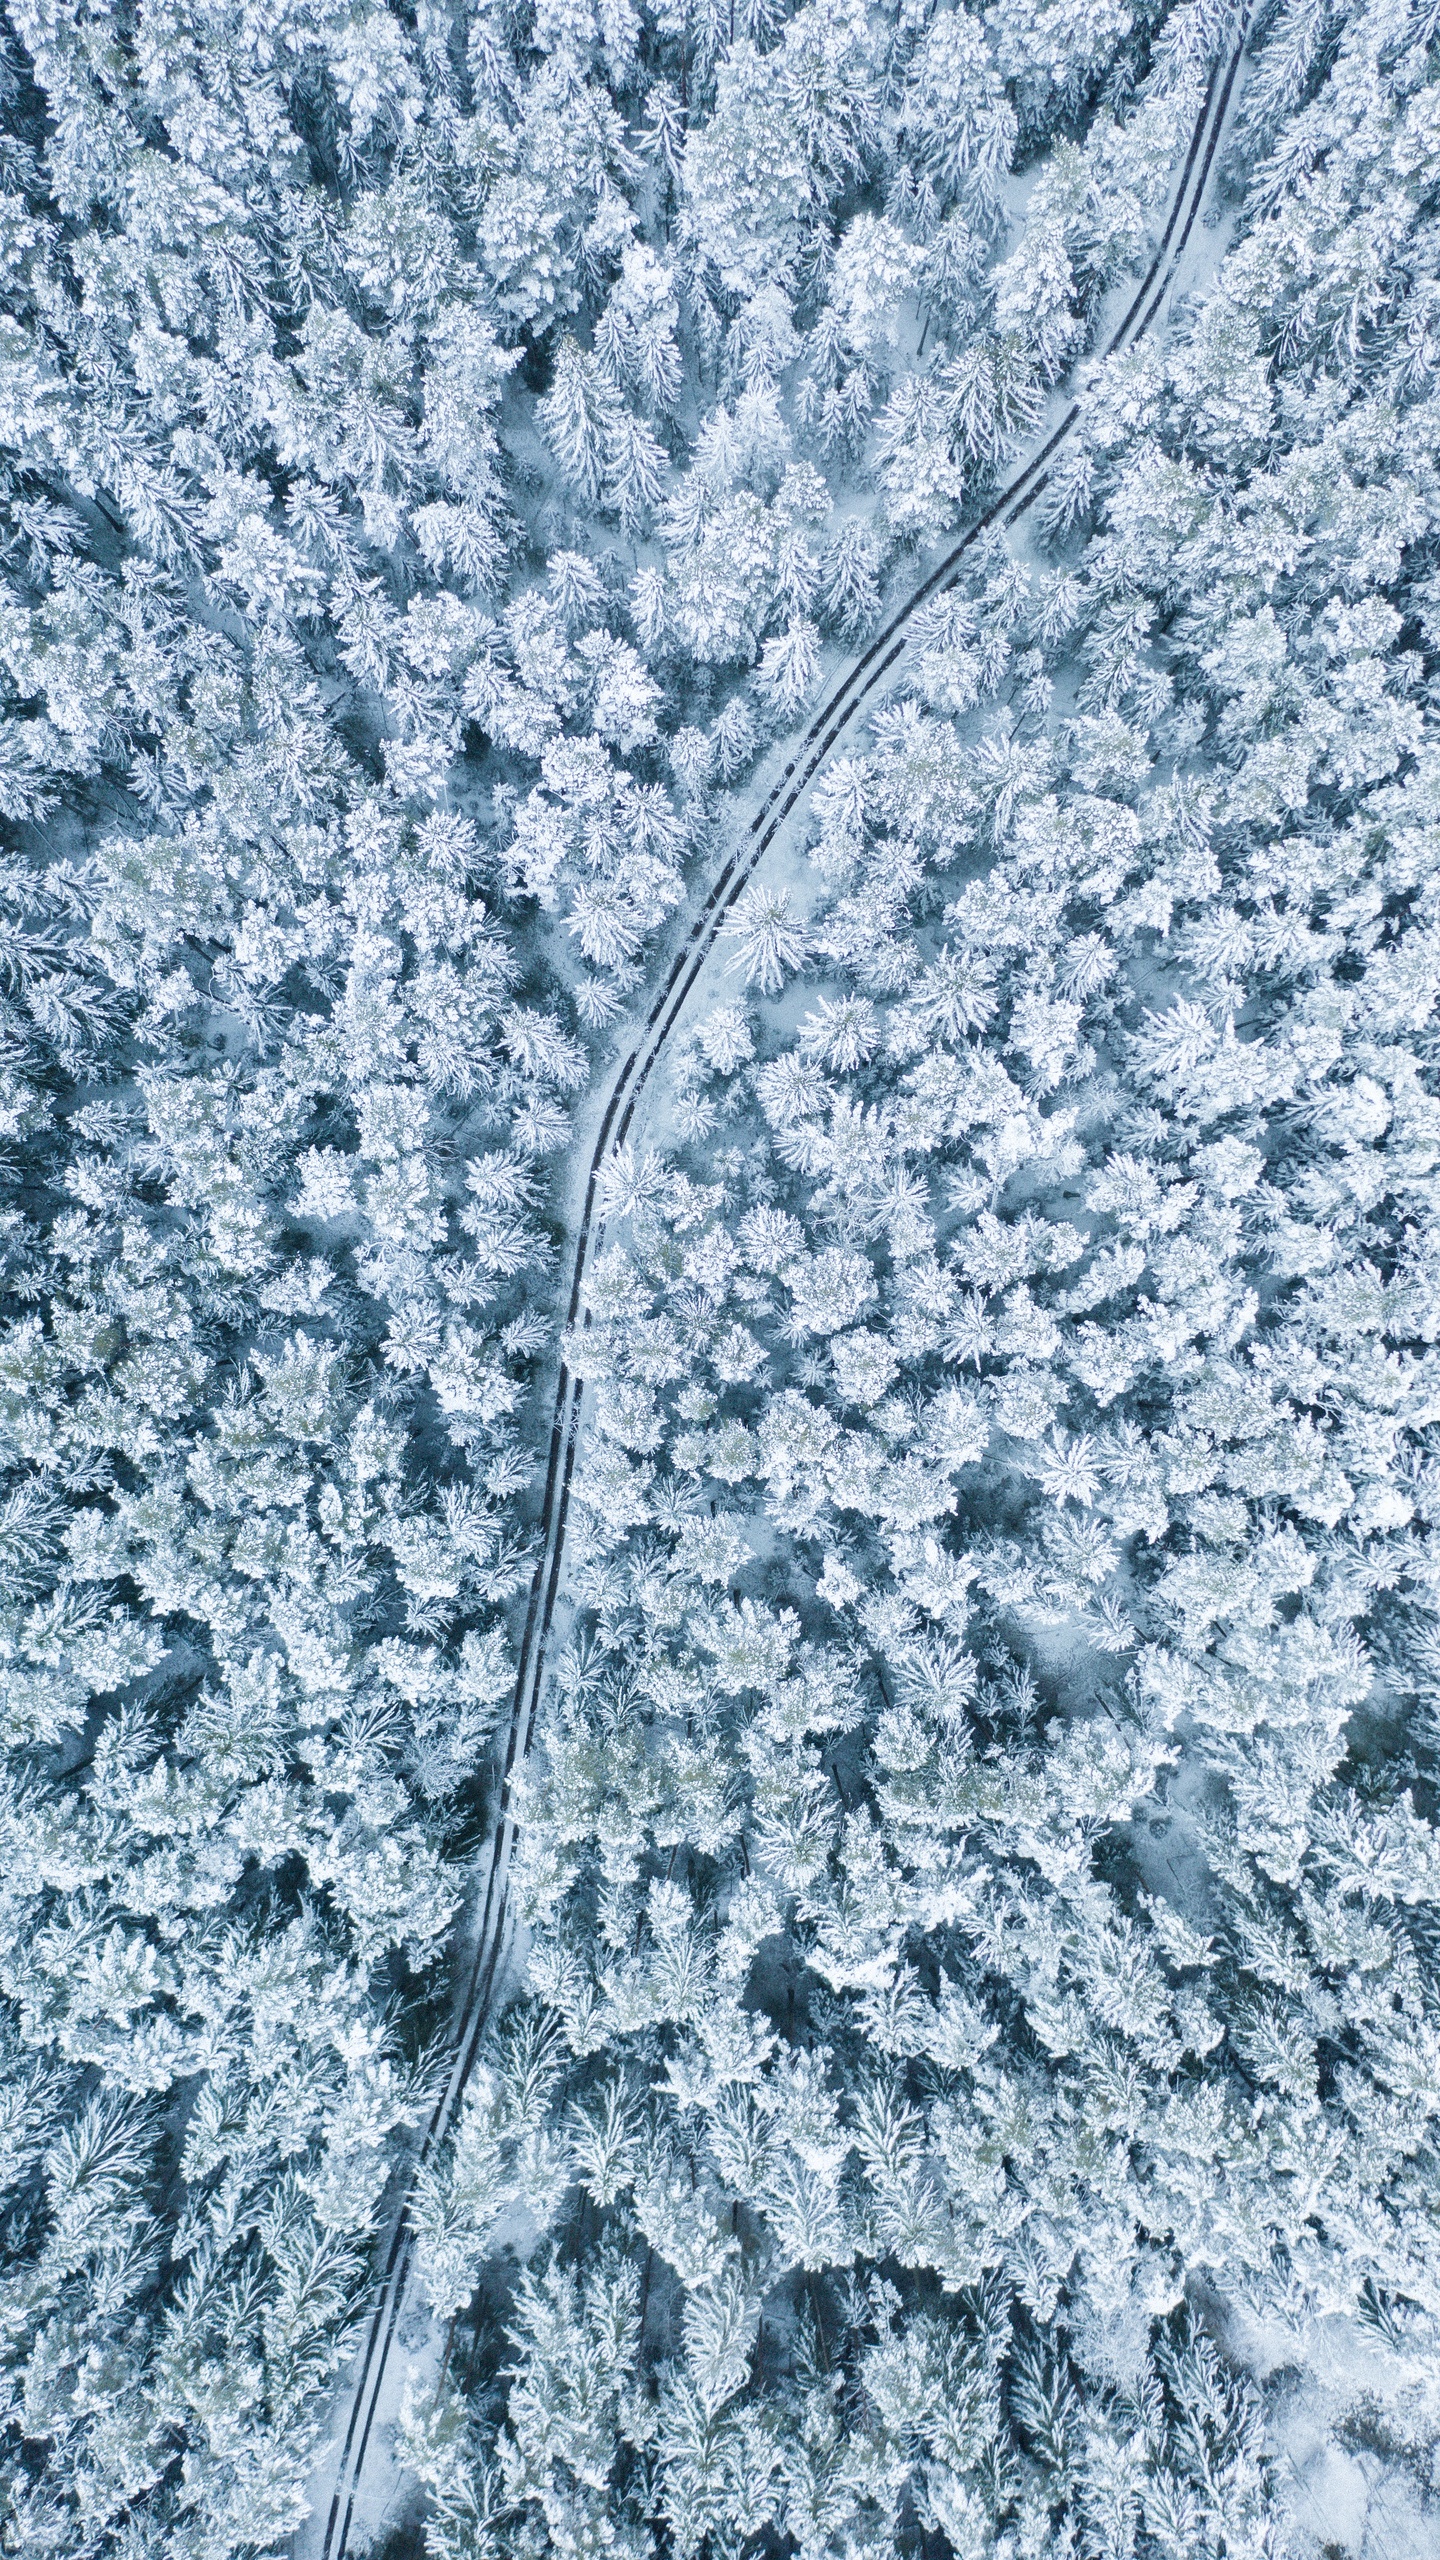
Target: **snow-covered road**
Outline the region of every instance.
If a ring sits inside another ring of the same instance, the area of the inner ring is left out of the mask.
[[[712,999],[724,959],[720,936],[737,900],[753,882],[784,878],[793,865],[793,822],[834,751],[899,679],[917,609],[957,580],[971,546],[992,526],[1015,527],[1040,496],[1079,416],[1079,403],[1062,391],[1027,462],[897,608],[865,651],[832,671],[823,701],[801,736],[772,751],[749,788],[750,809],[729,856],[683,912],[668,968],[620,1063],[590,1099],[574,1158],[573,1257],[565,1330],[578,1321],[585,1277],[604,1240],[601,1196],[606,1169],[639,1132],[666,1045]],[[443,2142],[459,2108],[507,1970],[513,1922],[508,1888],[514,1847],[513,1781],[533,1738],[562,1583],[570,1489],[582,1420],[583,1387],[561,1361],[556,1381],[540,1526],[542,1542],[527,1605],[494,1834],[481,1862],[467,1936],[463,1986],[455,2006],[451,2066],[416,2156],[425,2161]],[[339,2560],[397,2521],[405,2479],[394,2458],[394,2432],[406,2370],[418,2364],[432,2389],[442,2361],[441,2344],[411,2288],[413,2244],[403,2200],[395,2215],[382,2286],[317,2471],[312,2519],[297,2543],[304,2560]],[[1152,330],[1170,296],[1194,282],[1208,253],[1196,234],[1237,83],[1250,20],[1246,9],[1229,55],[1214,66],[1169,203],[1167,219],[1150,267],[1101,346],[1106,357],[1132,346]]]

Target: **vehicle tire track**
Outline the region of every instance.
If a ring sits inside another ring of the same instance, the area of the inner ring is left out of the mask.
[[[957,583],[966,554],[992,525],[1017,523],[1047,487],[1054,456],[1073,430],[1082,404],[1073,400],[1040,448],[917,587],[835,685],[718,873],[613,1083],[590,1159],[566,1316],[567,1333],[577,1323],[586,1268],[605,1237],[597,1199],[605,1165],[628,1135],[637,1106],[730,912],[781,829],[842,735],[904,651],[908,625],[923,603]],[[533,1739],[561,1570],[584,1385],[562,1358],[556,1388],[541,1517],[543,1538],[529,1593],[484,1896],[449,2072],[429,2118],[413,2166],[424,2167],[446,2137],[462,2102],[487,2028],[509,1925],[509,1875],[515,1840],[513,1782]],[[415,2247],[406,2200],[399,2210],[351,2398],[319,2560],[348,2560],[350,2534],[398,2327],[406,2304]],[[1252,0],[1246,0],[1229,57],[1213,65],[1159,244],[1123,318],[1099,352],[1104,359],[1139,343],[1154,325],[1190,239],[1209,183],[1249,31]]]

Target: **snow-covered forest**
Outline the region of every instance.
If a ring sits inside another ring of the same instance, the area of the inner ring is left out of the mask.
[[[0,1253],[0,1873],[0,2553],[30,2560],[965,2560],[1434,2560],[1440,2528],[1440,1422],[1440,5],[1402,0],[8,0],[0,19]]]

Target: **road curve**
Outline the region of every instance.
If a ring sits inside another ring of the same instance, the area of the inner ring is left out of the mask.
[[[921,605],[956,582],[966,553],[991,526],[1018,522],[1048,485],[1051,464],[1081,414],[1073,401],[1038,450],[914,590],[833,687],[715,879],[610,1088],[589,1166],[566,1315],[567,1331],[577,1320],[586,1270],[604,1238],[596,1197],[605,1164],[625,1141],[639,1102],[730,911],[834,747],[905,649],[907,626]],[[513,1784],[533,1738],[560,1579],[583,1388],[562,1361],[556,1387],[541,1516],[542,1546],[531,1582],[479,1925],[447,2075],[414,2159],[417,2167],[429,2161],[455,2121],[488,2024],[508,1932],[509,1873],[514,1845]],[[374,2445],[376,2421],[408,2289],[415,2244],[404,2202],[392,2233],[380,2291],[350,2389],[348,2419],[339,2451],[319,2560],[347,2560],[361,2485]],[[1246,0],[1231,52],[1213,66],[1156,252],[1122,319],[1100,352],[1106,358],[1139,342],[1153,326],[1177,273],[1208,187],[1249,31],[1251,0]]]

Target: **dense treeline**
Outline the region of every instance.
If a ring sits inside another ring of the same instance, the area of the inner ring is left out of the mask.
[[[998,543],[928,612],[890,705],[826,778],[813,808],[818,909],[766,875],[737,916],[735,997],[686,1033],[661,1145],[622,1155],[576,1353],[592,1385],[566,1584],[575,1621],[525,1792],[529,1975],[414,2206],[427,2296],[455,2346],[448,2386],[413,2401],[410,2455],[437,2554],[945,2541],[958,2553],[1267,2549],[1276,2514],[1273,2416],[1297,2374],[1418,2479],[1432,2455],[1434,80],[1421,14],[1296,4],[1263,20],[1234,139],[1239,226],[1219,272],[1164,337],[1085,377],[1081,418],[1027,564]],[[731,823],[728,793],[874,621],[885,586],[975,507],[1140,266],[1232,18],[1210,2],[10,9],[4,28],[2,674],[4,2543],[15,2554],[229,2555],[273,2551],[297,2528],[329,2395],[372,2279],[390,2182],[428,2110],[538,1502],[536,1391],[556,1350],[568,1138],[649,952]]]

